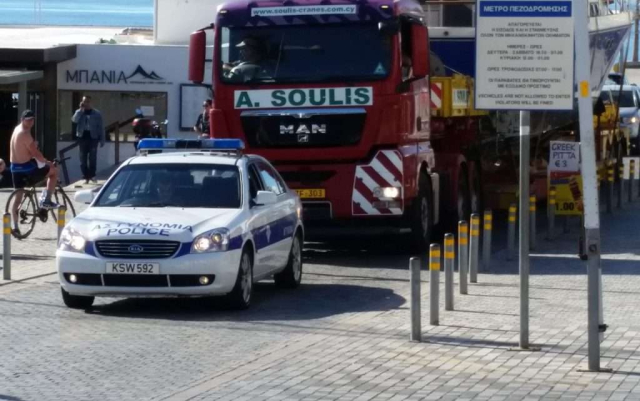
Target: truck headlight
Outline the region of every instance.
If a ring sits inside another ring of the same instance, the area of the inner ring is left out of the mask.
[[[205,233],[198,236],[194,241],[192,246],[191,253],[219,252],[228,250],[230,238],[230,231],[225,228],[220,228]]]
[[[626,117],[622,119],[622,122],[626,124],[634,124],[638,122],[638,117],[634,116],[632,117]]]
[[[376,187],[373,192],[374,196],[379,199],[394,199],[399,197],[400,195],[400,189],[397,187]]]
[[[72,228],[66,227],[61,233],[59,245],[59,249],[67,251],[76,252],[84,252],[85,247],[86,243],[86,239],[78,232]]]

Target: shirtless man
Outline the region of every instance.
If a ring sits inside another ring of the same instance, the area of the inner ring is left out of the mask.
[[[40,201],[40,208],[50,209],[58,206],[51,201],[51,195],[54,191],[57,181],[58,174],[56,169],[52,162],[47,161],[42,154],[37,148],[37,144],[31,136],[31,129],[35,122],[35,114],[30,110],[26,110],[22,113],[21,122],[14,130],[11,138],[10,147],[10,168],[12,175],[15,189],[21,189],[29,186],[33,186],[47,178],[47,187],[43,192]],[[17,211],[23,197],[22,191],[17,194],[11,210],[14,224],[14,230],[19,231],[18,226],[18,215]]]

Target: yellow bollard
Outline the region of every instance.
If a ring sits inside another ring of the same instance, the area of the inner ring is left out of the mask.
[[[8,212],[3,215],[3,280],[11,280],[11,216]]]
[[[482,239],[483,243],[483,250],[482,254],[483,258],[482,269],[483,272],[488,272],[490,268],[491,254],[492,232],[492,212],[489,208],[484,211],[484,227]]]
[[[454,275],[455,253],[455,246],[454,235],[450,233],[446,233],[444,239],[444,257],[445,279],[445,310],[452,311],[454,308]]]
[[[509,208],[508,225],[508,232],[507,255],[507,260],[512,260],[514,256],[515,250],[516,225],[517,208],[515,203],[512,203]]]
[[[441,264],[440,261],[441,258],[440,245],[436,244],[430,244],[430,251],[429,265],[430,275],[430,325],[439,325],[439,276]]]
[[[529,201],[530,201],[529,205],[530,217],[530,249],[535,249],[536,245],[536,203],[537,201],[535,196],[530,196]]]
[[[624,193],[624,166],[625,165],[621,164],[618,169],[618,179],[617,186],[618,184],[618,189],[617,208],[621,209],[623,207]]]
[[[612,166],[607,168],[607,180],[606,203],[606,210],[609,214],[613,213],[613,205],[614,183],[614,170]]]
[[[469,227],[467,221],[460,221],[458,224],[458,259],[459,281],[460,282],[459,287],[460,294],[468,294],[468,254],[469,256],[468,243]]]
[[[478,268],[479,260],[479,252],[480,230],[480,218],[479,214],[473,213],[471,217],[470,244],[469,265],[470,283],[477,283]]]
[[[628,189],[628,202],[632,202],[633,200],[635,191],[634,188],[635,176],[634,178],[635,172],[635,161],[634,159],[630,159],[630,161],[629,165],[630,165]]]
[[[58,210],[58,219],[57,223],[58,225],[58,243],[60,240],[60,238],[63,230],[66,224],[66,206],[62,205],[61,205]]]

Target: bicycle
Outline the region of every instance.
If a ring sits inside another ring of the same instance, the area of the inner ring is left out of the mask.
[[[57,224],[57,217],[54,209],[39,208],[38,196],[36,187],[47,180],[44,180],[29,188],[23,188],[14,190],[11,194],[6,204],[5,213],[10,213],[14,219],[11,206],[18,193],[23,192],[23,197],[17,211],[18,217],[17,221],[19,231],[11,230],[13,236],[18,239],[25,239],[30,235],[35,227],[36,221],[39,220],[45,224],[48,220],[50,212],[53,219]],[[60,206],[65,206],[68,214],[72,214],[72,218],[76,216],[76,212],[72,202],[62,187],[59,180],[51,199]],[[54,166],[60,165],[60,161],[54,158]],[[62,160],[63,162],[71,158],[69,157]]]

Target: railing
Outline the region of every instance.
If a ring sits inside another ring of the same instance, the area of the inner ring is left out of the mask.
[[[136,117],[134,116],[121,122],[117,121],[105,127],[105,134],[108,139],[111,133],[114,133],[114,164],[120,164],[120,128],[132,123]],[[66,162],[64,161],[66,153],[79,146],[79,142],[77,139],[75,142],[59,151],[59,158],[62,162],[61,163],[65,185],[69,185],[70,181]]]

